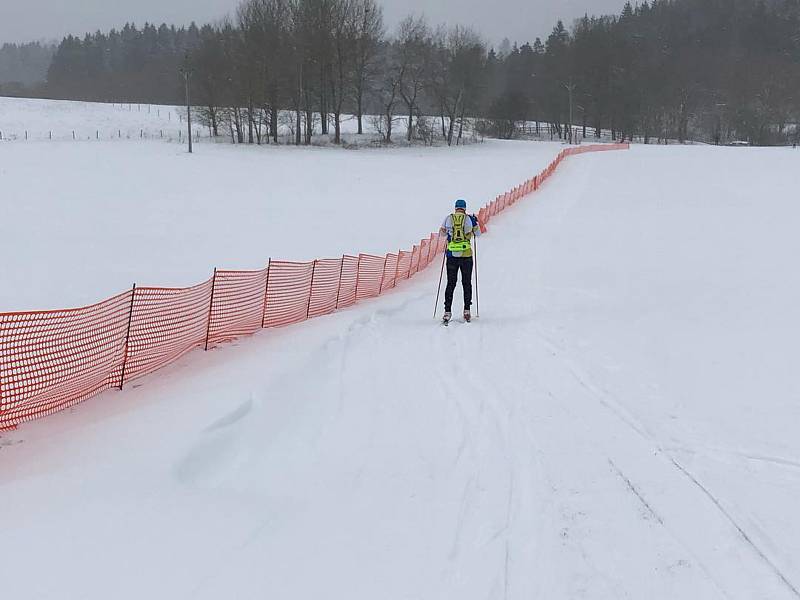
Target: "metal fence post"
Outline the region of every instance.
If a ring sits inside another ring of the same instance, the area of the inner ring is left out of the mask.
[[[384,264],[382,271],[381,282],[380,281],[379,291],[379,295],[382,294],[383,288],[383,282],[384,284],[386,266],[388,261],[388,253],[385,257]]]
[[[433,235],[432,233],[428,240],[428,250],[426,260],[426,266],[430,264],[431,260],[431,248],[433,244]]]
[[[129,310],[129,316],[126,334],[121,377],[120,386],[119,390],[123,390],[126,369],[129,351],[129,346],[132,317],[136,288],[136,284],[134,283],[132,288],[130,305]]]
[[[212,313],[215,291],[215,285],[217,273],[217,268],[214,268],[214,271],[212,281],[212,286],[211,297],[209,307],[207,328],[207,332],[205,342],[205,351],[207,351],[208,347],[210,331],[212,318]]]
[[[337,291],[337,295],[336,300],[335,309],[338,310],[339,306],[340,293],[343,274],[343,268],[345,260],[345,256],[343,254],[340,265],[339,281]]]
[[[267,273],[265,287],[265,291],[263,307],[262,314],[262,323],[261,327],[264,328],[265,326],[266,313],[267,307],[268,291],[269,281],[271,269],[271,257],[268,261]]]
[[[310,309],[313,293],[313,288],[317,263],[318,261],[314,259],[312,269],[311,281],[308,300],[307,305],[307,312],[306,319],[310,318]]]
[[[360,271],[361,255],[360,253],[358,258],[357,265],[357,274],[356,278],[355,295],[355,302],[359,301],[358,300],[358,287],[359,285]]]
[[[2,371],[2,367],[0,364],[0,422],[2,422],[2,418],[3,410],[2,412],[3,400],[3,394],[2,375],[3,369]],[[2,425],[0,425],[0,430],[2,430]]]

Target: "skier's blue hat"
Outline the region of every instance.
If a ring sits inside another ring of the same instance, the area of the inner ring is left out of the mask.
[[[467,208],[467,204],[465,200],[463,199],[457,199],[455,203],[455,208],[458,209],[465,209]]]

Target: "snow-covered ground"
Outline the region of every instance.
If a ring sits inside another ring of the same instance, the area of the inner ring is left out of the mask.
[[[197,352],[151,377],[0,437],[0,579],[7,597],[70,599],[184,598],[513,599],[788,599],[800,596],[800,436],[800,393],[793,350],[800,325],[796,194],[800,155],[789,150],[636,147],[630,151],[569,158],[542,190],[494,220],[479,246],[481,318],[442,329],[430,318],[438,274],[433,268],[386,296],[301,325],[268,331],[207,353]],[[442,199],[385,227],[380,215],[363,217],[343,198],[349,218],[329,243],[342,239],[367,244],[397,235],[409,219],[411,232],[430,229],[446,207]],[[328,210],[317,185],[294,212]],[[342,152],[340,168],[364,174],[364,154]],[[241,168],[290,159],[256,152]],[[305,247],[284,230],[285,256],[298,256]],[[471,155],[444,153],[438,168],[454,168]],[[431,176],[405,188],[409,199],[438,180]],[[463,185],[475,186],[501,174],[481,172]],[[493,171],[491,156],[501,145],[476,147]],[[312,253],[338,254],[341,246],[314,247]],[[230,210],[231,194],[221,195],[220,211]],[[161,159],[180,166],[186,158],[174,154]],[[296,189],[314,187],[307,178]]]
[[[96,142],[0,143],[0,253],[16,259],[0,261],[0,310],[55,309],[91,303],[137,285],[187,286],[208,278],[213,268],[262,268],[269,257],[296,260],[331,257],[360,252],[381,254],[410,247],[434,231],[455,198],[465,197],[474,209],[539,172],[561,150],[561,145],[493,141],[456,148],[383,148],[352,151],[318,148],[199,145],[190,157],[180,145],[150,140]],[[73,111],[62,109],[72,123],[90,123],[111,106],[66,102]],[[47,104],[39,120],[53,119]]]
[[[184,143],[186,134],[185,107],[128,103],[100,103],[4,97],[0,96],[0,142],[101,141],[125,141],[142,139]],[[348,146],[371,146],[382,139],[371,116],[365,115],[362,121],[364,135],[357,135],[357,118],[353,115],[342,115],[340,124],[343,142]],[[197,110],[193,110],[193,136],[202,144],[209,142],[224,144],[231,142],[230,131],[221,123],[218,137],[212,138],[209,128],[200,121]],[[279,116],[278,131],[280,144],[293,144],[295,113],[283,110]],[[312,144],[318,146],[331,145],[333,127],[331,118],[331,135],[321,136],[319,113],[314,118]],[[408,120],[402,114],[394,117],[394,144],[402,146]],[[463,143],[473,143],[471,123],[468,121],[463,132]],[[440,120],[429,117],[429,126],[439,128]]]
[[[25,141],[27,132],[27,141],[73,140],[73,131],[75,140],[120,140],[138,139],[142,136],[162,139],[176,138],[186,125],[182,121],[182,111],[176,107],[141,104],[123,104],[78,102],[0,97],[0,132],[4,141]]]

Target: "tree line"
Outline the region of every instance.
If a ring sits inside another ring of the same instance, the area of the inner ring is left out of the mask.
[[[34,43],[20,44],[6,43],[0,46],[0,87],[0,91],[9,93],[25,91],[27,88],[43,84],[56,49],[55,45],[32,42]]]
[[[363,133],[366,113],[372,115],[371,124],[390,143],[399,117],[404,116],[406,140],[430,140],[435,134],[433,116],[437,117],[442,137],[449,145],[461,141],[466,119],[478,114],[487,91],[484,79],[487,51],[477,32],[461,26],[432,28],[422,17],[406,17],[392,37],[386,36],[381,9],[373,0],[246,0],[239,8],[236,22],[203,31],[201,46],[192,58],[197,77],[195,89],[204,117],[216,133],[222,118],[235,141],[258,141],[260,118],[270,139],[277,140],[281,108],[291,110],[294,122],[282,123],[291,129],[296,143],[310,143],[314,131],[332,135],[334,143],[340,143],[342,118],[345,113],[354,114],[358,133]]]
[[[163,24],[158,27],[148,23],[140,29],[133,24],[127,24],[120,30],[112,29],[109,33],[97,32],[83,37],[67,36],[60,44],[48,70],[46,86],[47,95],[56,98],[92,101],[126,101],[144,103],[175,103],[180,101],[178,70],[185,53],[193,53],[200,47],[201,33],[196,25],[178,28]]]
[[[719,143],[742,139],[755,144],[783,143],[796,138],[800,109],[800,0],[661,0],[625,5],[622,14],[578,19],[569,30],[559,21],[545,40],[493,49],[475,30],[459,26],[435,26],[419,16],[409,16],[389,32],[376,0],[243,0],[234,17],[218,24],[183,28],[127,25],[122,30],[63,39],[48,71],[47,92],[50,96],[91,100],[181,103],[180,67],[191,70],[194,100],[211,132],[245,143],[277,142],[279,131],[290,130],[294,143],[310,143],[313,133],[329,134],[338,144],[344,115],[354,114],[360,134],[368,121],[388,143],[400,135],[407,140],[443,139],[450,144],[459,143],[468,124],[498,137],[519,136],[524,122],[535,122],[534,130],[563,138],[600,136],[604,131],[616,139],[641,138],[644,142],[700,140]]]

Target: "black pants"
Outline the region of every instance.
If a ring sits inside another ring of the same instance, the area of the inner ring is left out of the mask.
[[[472,298],[472,284],[471,279],[473,268],[473,257],[448,257],[446,262],[447,278],[447,284],[445,292],[445,312],[452,312],[452,304],[454,292],[457,282],[459,269],[460,270],[462,281],[464,300],[464,309],[469,310]]]

